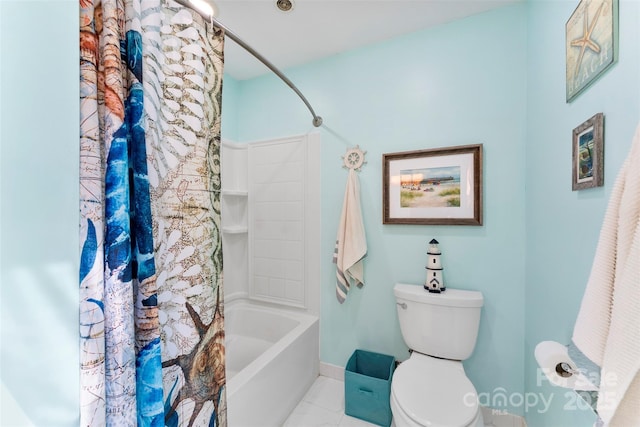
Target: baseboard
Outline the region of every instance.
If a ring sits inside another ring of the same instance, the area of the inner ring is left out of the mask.
[[[342,381],[344,381],[344,367],[342,367],[323,362],[320,362],[319,367],[319,372],[320,376],[324,376],[330,378]]]

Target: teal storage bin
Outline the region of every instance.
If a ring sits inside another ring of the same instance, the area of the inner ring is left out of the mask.
[[[393,373],[395,369],[395,357],[358,349],[351,356],[345,368],[345,413],[349,415],[380,426],[389,427],[392,421],[392,415],[390,405],[391,382]]]

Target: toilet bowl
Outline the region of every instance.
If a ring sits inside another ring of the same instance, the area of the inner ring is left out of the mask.
[[[412,351],[410,358],[399,365],[392,378],[390,402],[395,427],[484,427],[476,389],[466,375],[461,361],[465,360],[472,354],[477,340],[483,296],[480,292],[447,288],[444,293],[429,293],[420,286],[396,283],[394,290],[401,333],[406,344]]]
[[[466,376],[461,362],[440,359],[414,352],[408,360],[400,364],[394,373],[391,389],[390,404],[393,416],[395,427],[483,427],[484,425],[476,391],[472,383]]]

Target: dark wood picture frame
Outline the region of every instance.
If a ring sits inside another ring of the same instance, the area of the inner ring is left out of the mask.
[[[604,185],[604,117],[603,113],[597,113],[577,127],[572,130],[572,190],[576,191],[588,188],[598,187]]]
[[[483,162],[482,158],[483,144],[476,144],[383,154],[383,224],[452,225],[482,225],[483,174],[482,169]]]

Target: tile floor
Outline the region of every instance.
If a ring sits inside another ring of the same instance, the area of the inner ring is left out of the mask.
[[[282,427],[370,427],[375,425],[344,414],[344,382],[323,376],[319,376],[306,394],[303,399],[293,411]]]
[[[375,425],[344,414],[344,385],[342,381],[323,376],[319,376],[306,394],[284,423],[283,427],[370,427]],[[485,427],[527,427],[524,418],[508,414],[498,414],[488,408],[483,408]]]

